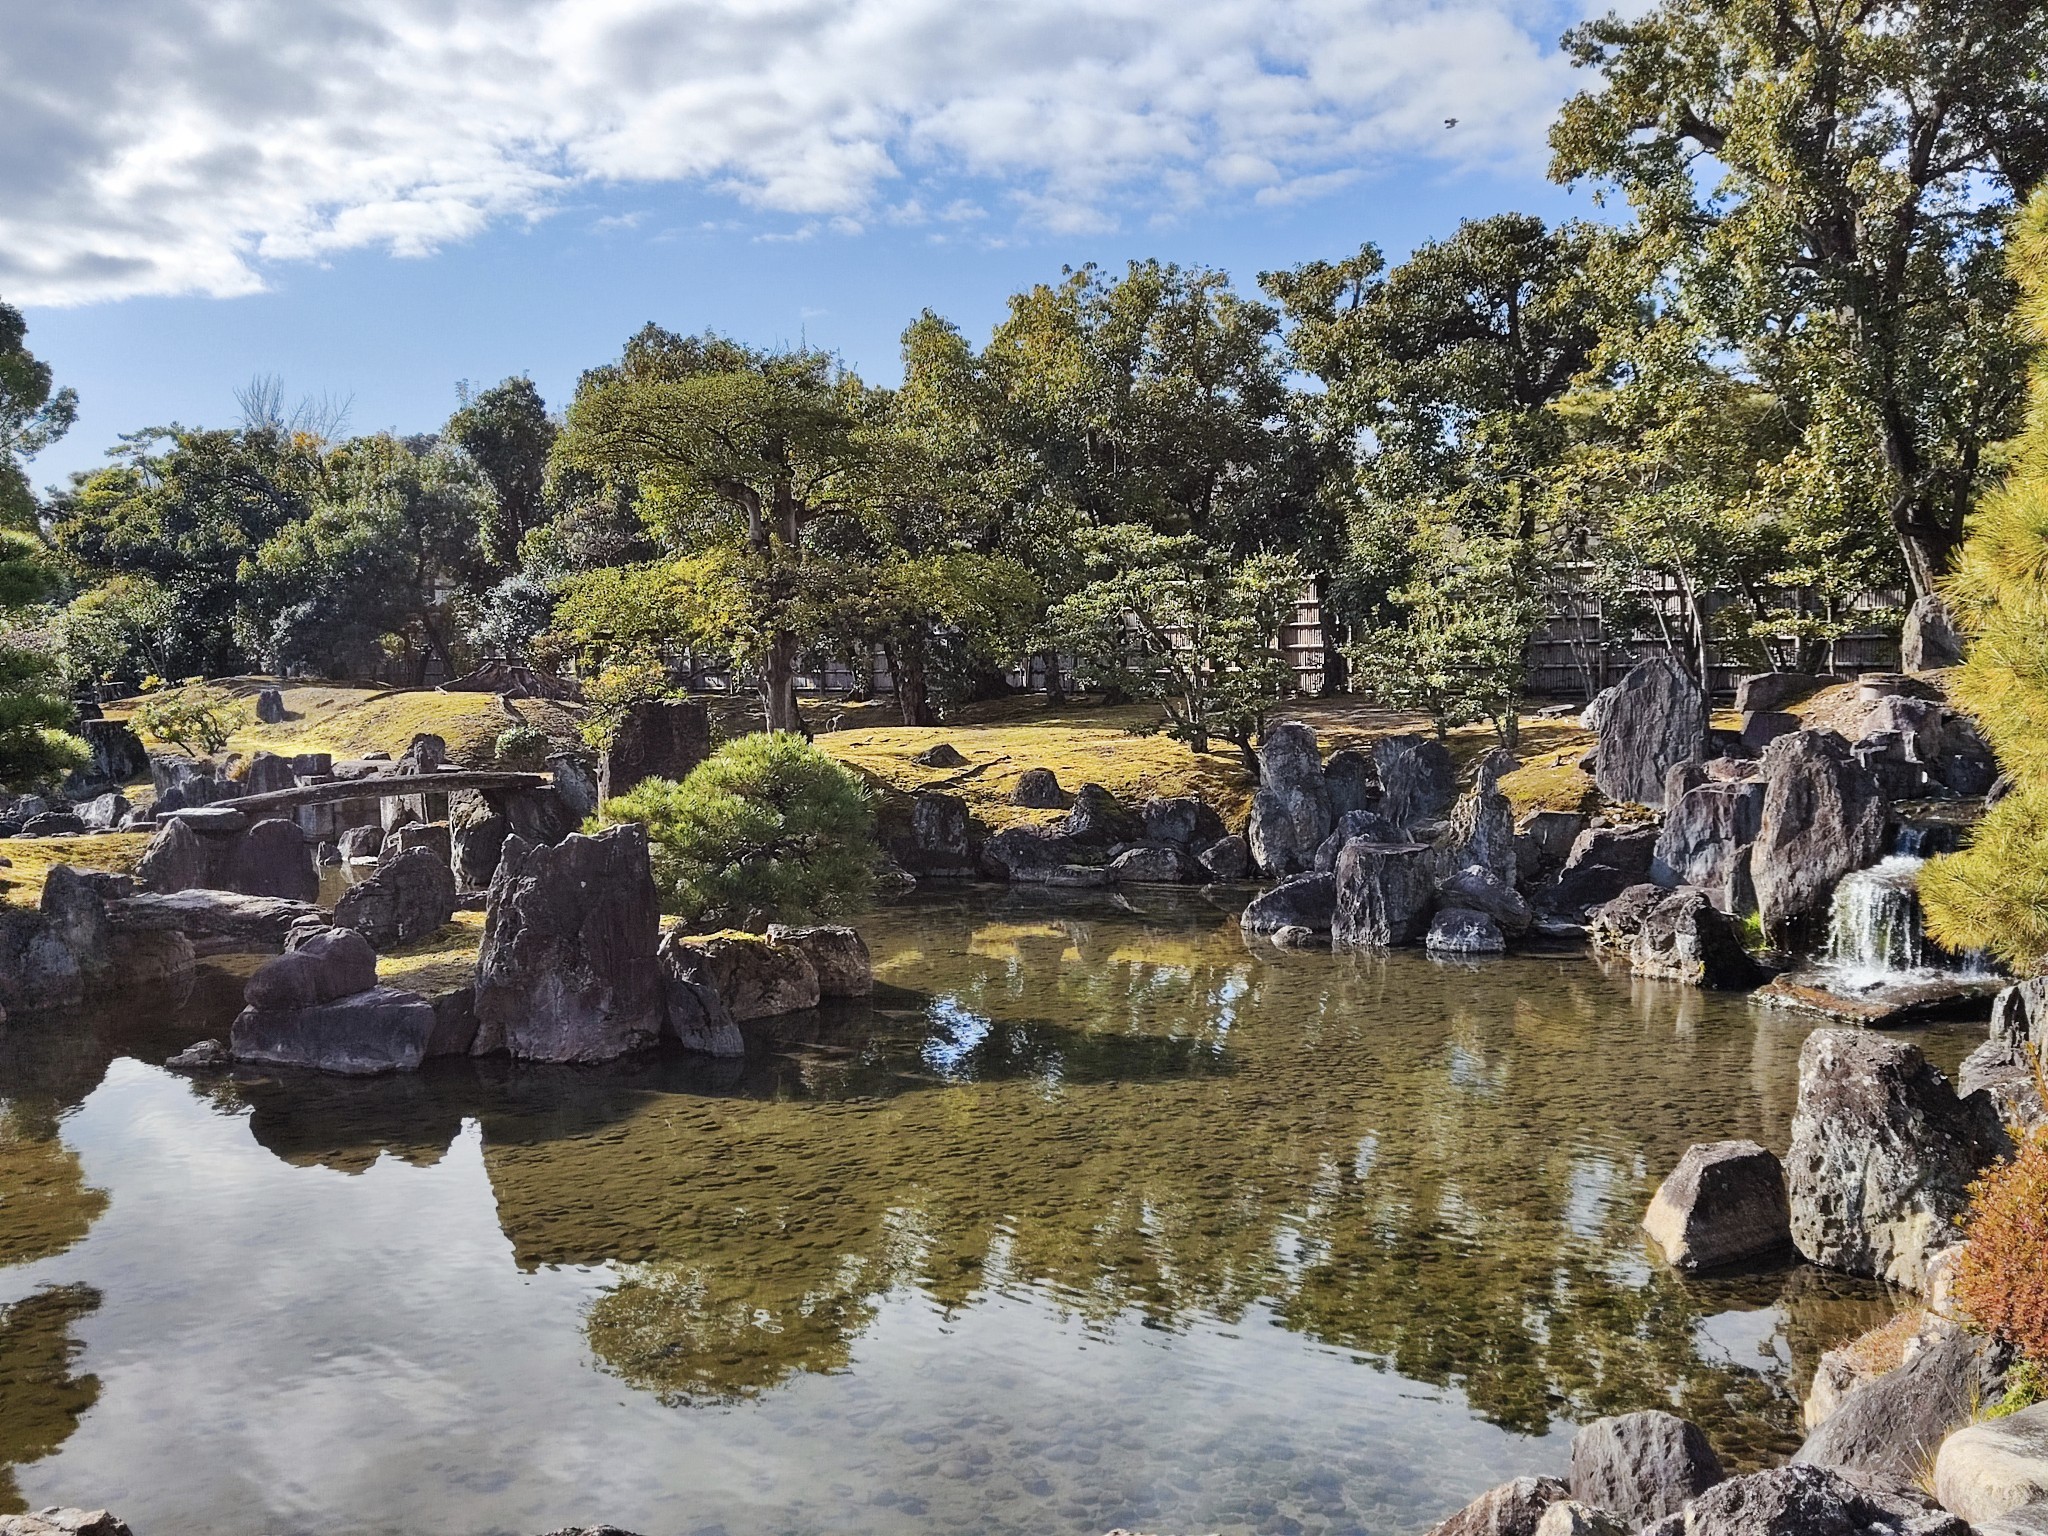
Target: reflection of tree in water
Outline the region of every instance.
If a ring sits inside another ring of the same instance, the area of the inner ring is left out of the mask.
[[[75,1428],[78,1420],[97,1400],[100,1384],[94,1375],[73,1376],[70,1369],[80,1347],[70,1335],[71,1324],[99,1307],[101,1294],[87,1285],[47,1287],[0,1311],[0,1512],[13,1513],[26,1509],[14,1480],[13,1469],[55,1453]]]
[[[946,1307],[966,1307],[991,1288],[1024,1286],[1102,1327],[1129,1313],[1170,1329],[1269,1303],[1288,1327],[1425,1382],[1458,1388],[1481,1415],[1514,1430],[1676,1400],[1745,1463],[1786,1444],[1797,1416],[1784,1362],[1722,1357],[1701,1344],[1702,1324],[1714,1314],[1782,1304],[1789,1342],[1802,1349],[1852,1333],[1871,1302],[1779,1300],[1786,1281],[1689,1283],[1642,1261],[1635,1225],[1650,1188],[1688,1142],[1708,1134],[1784,1139],[1753,1075],[1793,1073],[1799,1035],[1729,1004],[1687,999],[1688,1014],[1571,961],[1523,961],[1475,975],[1437,971],[1413,955],[1373,961],[1262,953],[1213,925],[1007,914],[960,945],[957,916],[889,918],[872,925],[884,982],[921,984],[926,1002],[887,990],[864,1020],[786,1042],[797,1069],[766,1099],[612,1094],[613,1119],[572,1132],[561,1106],[483,1108],[486,1159],[505,1228],[523,1264],[626,1261],[632,1270],[588,1315],[593,1352],[628,1381],[677,1402],[755,1394],[797,1370],[839,1370],[882,1293],[910,1283]],[[1840,1327],[1798,1319],[1840,1307]]]
[[[78,1156],[60,1140],[53,1113],[23,1104],[0,1102],[0,1267],[30,1262],[60,1254],[81,1239],[106,1206],[106,1192],[86,1186]]]

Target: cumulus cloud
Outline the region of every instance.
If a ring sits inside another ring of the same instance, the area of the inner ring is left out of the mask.
[[[1282,203],[1325,193],[1392,160],[1423,156],[1453,168],[1536,162],[1543,122],[1567,88],[1551,0],[93,0],[89,5],[7,0],[0,50],[0,292],[15,302],[65,304],[158,293],[242,294],[263,287],[267,266],[365,247],[413,257],[474,236],[496,220],[539,217],[590,186],[676,182],[737,203],[763,233],[858,229],[874,219],[970,219],[991,239],[1003,225],[1079,231],[1231,204]]]

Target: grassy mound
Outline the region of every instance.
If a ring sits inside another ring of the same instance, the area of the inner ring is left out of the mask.
[[[37,906],[49,871],[59,864],[131,875],[154,834],[150,832],[124,832],[90,836],[11,839],[0,841],[0,856],[10,861],[11,867],[0,868],[0,900],[15,906]]]

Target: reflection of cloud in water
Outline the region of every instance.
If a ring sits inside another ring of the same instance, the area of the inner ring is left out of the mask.
[[[992,1019],[966,1007],[954,997],[940,997],[933,1000],[928,1011],[934,1032],[928,1036],[921,1049],[922,1059],[944,1077],[962,1075],[974,1050],[987,1038],[992,1027]]]

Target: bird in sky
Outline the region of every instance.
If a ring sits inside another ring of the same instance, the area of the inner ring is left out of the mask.
[[[1444,119],[1444,125],[1446,129],[1455,128],[1459,120],[1457,117],[1448,117]]]

